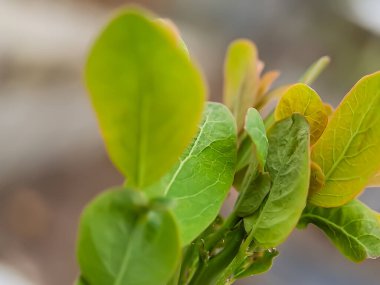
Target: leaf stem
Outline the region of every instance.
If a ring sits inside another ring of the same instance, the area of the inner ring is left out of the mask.
[[[248,236],[245,240],[241,245],[239,249],[239,251],[235,257],[232,261],[218,278],[215,284],[216,285],[221,285],[232,284],[235,280],[233,275],[234,273],[245,260],[247,257],[247,252],[253,240],[253,235],[254,231],[252,229],[250,233]]]
[[[232,227],[238,222],[240,218],[236,216],[235,212],[232,212],[227,218],[225,221],[222,225],[220,229],[211,235],[205,241],[205,250],[208,251],[212,250],[217,244]]]

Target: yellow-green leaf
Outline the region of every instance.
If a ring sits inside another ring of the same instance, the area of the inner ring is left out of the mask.
[[[308,86],[302,83],[298,83],[291,86],[285,93],[281,98],[276,108],[275,113],[275,119],[280,120],[290,116],[294,113],[298,113],[304,116],[307,120],[310,126],[310,142],[312,146],[316,142],[323,132],[327,124],[328,118],[326,113],[324,104],[316,92]]]
[[[354,200],[340,207],[332,208],[325,208],[308,205],[304,211],[299,222],[298,227],[303,229],[307,224],[312,223],[321,229],[341,252],[348,258],[353,261],[358,262],[362,261],[367,258],[376,258],[380,257],[380,222],[378,218],[378,213],[374,211],[358,200]]]
[[[334,113],[334,109],[333,106],[329,105],[331,104],[325,103],[324,102],[325,110],[325,111],[328,117],[329,117]]]
[[[310,176],[309,191],[309,195],[311,195],[316,192],[320,190],[323,186],[325,182],[325,178],[320,166],[313,162],[311,162],[310,169]]]
[[[365,187],[373,176],[377,173],[380,168],[380,154],[379,150],[380,144],[380,71],[373,74],[363,77],[351,90],[342,101],[332,116],[330,121],[323,134],[312,150],[312,160],[320,166],[325,176],[325,184],[323,188],[310,197],[310,202],[316,205],[324,207],[337,207],[343,205],[357,196]]]
[[[187,52],[178,44],[178,38],[174,32],[145,13],[135,8],[123,11],[107,25],[95,42],[91,49],[85,71],[86,82],[98,119],[107,150],[114,164],[128,179],[128,186],[142,188],[153,183],[173,167],[179,157],[196,134],[198,125],[201,119],[206,91],[201,74],[189,58]]]
[[[231,110],[237,120],[237,125],[239,130],[243,127],[245,115],[249,107],[252,107],[254,101],[254,97],[258,87],[258,82],[257,63],[258,63],[256,47],[250,40],[235,40],[229,47],[227,52],[225,64],[224,102]]]
[[[323,56],[311,65],[307,70],[304,75],[300,78],[299,82],[311,85],[317,78],[323,70],[327,67],[330,62],[330,58],[327,56]]]
[[[187,47],[180,34],[180,32],[176,25],[169,19],[165,18],[161,18],[157,20],[157,23],[161,24],[164,28],[166,28],[169,32],[173,34],[173,37],[177,40],[177,44],[182,48],[184,49],[187,54],[189,54],[188,48]]]
[[[368,187],[380,187],[380,172],[377,172],[370,180],[367,186]]]

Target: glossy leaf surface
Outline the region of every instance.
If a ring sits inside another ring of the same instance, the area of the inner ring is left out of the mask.
[[[171,213],[166,210],[156,211],[148,210],[145,205],[136,200],[135,191],[124,189],[114,189],[100,195],[87,206],[82,215],[80,223],[77,253],[82,279],[82,283],[92,285],[102,285],[106,284],[121,285],[127,284],[138,285],[165,284],[170,278],[176,268],[180,258],[180,244],[177,226]]]
[[[328,121],[328,117],[326,113],[325,107],[322,101],[316,92],[305,84],[298,83],[290,87],[281,98],[276,108],[275,112],[275,116],[276,120],[280,120],[290,116],[291,114],[296,113],[303,115],[307,120],[310,126],[310,142],[312,146],[316,142],[323,132],[326,126]]]
[[[183,243],[188,244],[204,230],[215,219],[232,184],[235,170],[236,158],[236,128],[234,120],[230,112],[224,105],[217,103],[209,103],[204,114],[203,121],[200,126],[198,134],[192,143],[182,156],[179,163],[158,183],[146,191],[153,196],[163,195],[174,200],[175,204],[173,210],[178,222]]]
[[[320,166],[325,176],[325,184],[323,188],[310,197],[310,202],[318,206],[327,207],[335,207],[340,206],[355,198],[365,187],[373,176],[377,173],[380,168],[380,151],[379,153],[380,142],[380,72],[363,77],[351,90],[346,96],[331,117],[330,121],[322,136],[314,146],[312,152],[312,160]]]
[[[269,149],[267,163],[267,167],[272,180],[272,185],[267,199],[261,210],[258,214],[245,219],[245,225],[247,230],[252,230],[255,239],[258,245],[267,248],[277,246],[283,242],[291,232],[296,225],[306,204],[306,200],[308,191],[310,170],[309,165],[309,127],[305,118],[297,114],[295,114],[284,120],[278,122],[268,131]]]
[[[186,52],[178,43],[178,38],[172,31],[143,12],[136,9],[123,11],[107,25],[95,42],[90,52],[85,71],[86,84],[99,121],[101,132],[111,159],[116,166],[128,179],[129,186],[142,188],[156,181],[172,167],[196,133],[203,109],[206,90],[200,73],[190,60]]]
[[[380,221],[378,218],[378,214],[359,201],[353,200],[347,204],[337,208],[324,208],[310,205],[305,210],[300,220],[299,227],[306,227],[307,224],[312,223],[324,231],[325,233],[338,249],[347,257],[353,261],[358,262],[362,261],[367,258],[376,258],[380,256]]]

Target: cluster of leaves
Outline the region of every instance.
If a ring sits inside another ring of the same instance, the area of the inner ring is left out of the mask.
[[[375,73],[360,80],[347,95],[336,110],[323,102],[315,91],[309,86],[328,63],[328,58],[322,58],[310,67],[298,83],[271,88],[279,73],[273,70],[262,74],[263,67],[254,44],[247,40],[238,40],[232,43],[227,52],[225,66],[224,104],[205,102],[207,90],[202,75],[192,60],[174,25],[166,20],[158,20],[148,13],[132,7],[119,13],[103,30],[91,49],[85,73],[87,85],[109,156],[114,164],[126,178],[125,185],[107,190],[91,202],[84,211],[80,222],[77,252],[81,275],[76,283],[84,285],[217,284],[231,284],[237,279],[267,271],[278,254],[276,247],[283,243],[296,226],[302,228],[311,223],[319,227],[345,256],[356,262],[380,256],[380,216],[355,198],[368,185],[378,185],[380,164],[380,112],[380,73]],[[219,211],[233,185],[239,195],[234,208],[226,219],[219,217]],[[272,103],[279,100],[274,110]]]

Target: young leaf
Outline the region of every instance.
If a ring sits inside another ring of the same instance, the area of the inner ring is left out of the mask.
[[[259,163],[259,167],[262,172],[265,166],[268,149],[268,141],[266,135],[266,131],[265,126],[260,114],[257,110],[253,108],[249,108],[246,115],[245,122],[245,130],[248,135],[242,141],[238,150],[237,159],[236,171],[237,173],[248,165],[252,160],[252,148],[254,148],[255,159]]]
[[[265,166],[268,150],[268,140],[266,136],[266,132],[264,124],[259,112],[253,108],[249,108],[246,116],[245,123],[245,130],[250,137],[254,145],[257,157],[261,170],[263,170]]]
[[[262,76],[260,80],[258,89],[257,94],[257,98],[258,100],[262,98],[268,91],[276,79],[279,77],[280,73],[277,71],[271,71],[267,72]]]
[[[307,70],[304,75],[300,78],[299,82],[310,85],[311,84],[315,81],[322,71],[327,67],[330,62],[330,58],[327,56],[323,56],[311,65]]]
[[[107,25],[95,42],[90,52],[85,71],[86,82],[98,119],[107,150],[114,164],[128,179],[128,185],[141,188],[146,186],[156,181],[172,167],[196,133],[203,109],[206,90],[200,73],[191,61],[183,48],[179,45],[175,34],[161,24],[153,20],[145,13],[136,9],[131,9],[123,11]]]
[[[305,209],[298,226],[302,228],[307,226],[311,222],[324,231],[325,233],[338,249],[347,257],[353,261],[358,262],[362,261],[367,258],[375,258],[380,257],[380,222],[378,218],[378,214],[359,201],[354,200],[338,208],[323,208],[310,205]]]
[[[294,113],[298,113],[304,116],[307,120],[310,126],[310,141],[312,146],[316,142],[323,132],[326,126],[328,121],[328,117],[326,113],[325,107],[322,101],[316,92],[305,84],[299,83],[291,86],[285,93],[281,98],[275,110],[275,116],[276,120],[280,120],[290,116],[290,115]]]
[[[175,201],[173,212],[177,219],[179,226],[181,235],[181,239],[184,244],[188,244],[204,230],[215,219],[232,184],[235,170],[236,158],[236,128],[233,117],[229,111],[224,105],[217,103],[208,103],[201,126],[197,136],[189,147],[182,156],[179,163],[158,183],[146,191],[152,196],[164,195],[169,198]]]
[[[279,252],[276,250],[265,250],[267,251],[254,253],[254,255],[248,258],[243,267],[239,269],[239,270],[234,276],[238,279],[249,277],[253,275],[260,274],[264,273],[271,269],[273,263],[273,259],[279,255]]]
[[[267,167],[272,180],[272,185],[267,199],[260,212],[256,215],[245,218],[246,229],[253,232],[253,237],[260,246],[267,248],[277,246],[284,241],[296,225],[306,204],[309,182],[310,171],[309,164],[309,127],[305,118],[297,114],[295,114],[284,120],[278,122],[268,131],[269,149],[267,163]]]
[[[321,190],[313,194],[310,198],[310,202],[315,205],[323,207],[335,207],[340,206],[355,198],[365,187],[369,181],[376,173],[380,168],[380,153],[378,149],[380,145],[380,71],[371,75],[365,76],[353,87],[340,104],[332,116],[329,123],[321,137],[312,149],[312,160],[320,166],[325,176],[325,185]]]
[[[112,284],[117,285],[129,284],[140,285],[165,284],[170,278],[177,266],[180,258],[180,244],[177,226],[171,213],[166,210],[157,211],[148,209],[146,205],[136,204],[135,191],[124,189],[114,189],[104,193],[99,196],[87,206],[82,215],[79,230],[79,236],[77,254],[83,281],[92,285]]]
[[[254,101],[254,97],[258,88],[258,78],[257,65],[258,63],[256,46],[250,40],[237,40],[230,44],[227,52],[225,64],[225,71],[224,102],[231,110],[237,120],[238,131],[243,127],[245,115],[248,108],[253,106]]]

